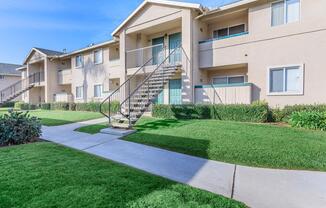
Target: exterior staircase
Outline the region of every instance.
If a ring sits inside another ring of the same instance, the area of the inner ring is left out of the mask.
[[[131,76],[117,89],[107,98],[102,102],[101,107],[101,113],[108,118],[111,126],[115,128],[119,128],[130,129],[135,124],[157,99],[158,95],[164,90],[164,86],[168,83],[170,79],[174,78],[175,74],[182,71],[181,58],[179,61],[175,61],[175,56],[182,57],[180,55],[183,51],[182,47],[178,47],[168,54],[165,58],[161,58],[161,61],[155,65],[154,70],[145,73],[145,69],[148,64],[151,63],[154,57],[152,57]],[[125,93],[125,99],[120,103],[119,110],[118,114],[112,116],[112,112],[109,110],[108,114],[102,111],[102,105],[105,103],[110,103],[116,92],[122,94]],[[134,87],[131,87],[132,83],[137,82],[137,76],[143,77],[142,81]],[[162,54],[166,54],[165,48]]]
[[[35,84],[39,83],[45,80],[42,72],[38,72],[32,74],[26,78],[19,81],[0,91],[0,106],[4,105],[4,104],[9,102],[13,100],[34,87],[35,87]]]

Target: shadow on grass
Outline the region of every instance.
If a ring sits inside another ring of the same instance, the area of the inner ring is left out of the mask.
[[[202,206],[209,207],[229,208],[234,207],[245,207],[245,206],[225,198],[206,192],[186,186],[131,168],[121,165],[93,156],[59,146],[48,143],[39,143],[37,144],[22,145],[18,148],[9,148],[0,151],[2,162],[2,167],[0,170],[1,185],[6,188],[0,189],[1,202],[0,207],[44,207],[47,205],[54,207],[70,207],[74,208],[83,207],[177,207],[198,207]],[[24,160],[20,159],[23,155]]]
[[[138,124],[134,127],[138,130],[137,131],[141,132],[147,130],[157,130],[159,129],[173,127],[186,125],[178,120],[174,119],[161,119],[163,120],[158,120],[148,121],[137,123]]]
[[[42,118],[40,118],[41,120],[42,125],[49,126],[49,127],[54,126],[58,126],[68,124],[75,123],[72,121],[62,120],[58,119]]]

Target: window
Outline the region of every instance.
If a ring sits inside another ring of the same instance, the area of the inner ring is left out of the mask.
[[[98,50],[94,51],[94,63],[97,64],[102,64],[103,62],[103,52],[101,48],[100,50]]]
[[[97,98],[101,98],[102,96],[102,92],[103,86],[101,85],[94,85],[94,97]]]
[[[300,0],[284,0],[272,4],[272,26],[276,26],[299,21],[300,17]]]
[[[84,87],[82,86],[78,86],[80,87],[76,87],[76,99],[83,99]]]
[[[0,80],[6,79],[5,78],[5,76],[4,75],[0,75]]]
[[[83,56],[81,55],[79,55],[75,57],[75,67],[78,68],[82,67],[83,65]]]
[[[213,78],[213,84],[218,85],[228,85],[237,84],[241,84],[245,83],[245,76],[241,76],[243,75],[239,76],[225,76],[217,77]]]
[[[229,36],[230,36],[243,33],[244,31],[245,33],[245,24],[241,24],[241,25],[234,26],[226,28],[218,29],[220,30],[215,30],[213,34],[213,37],[218,39],[225,38]]]
[[[302,67],[298,66],[294,66],[292,67],[288,67],[274,68],[270,69],[269,74],[269,93],[272,94],[302,94],[303,92],[303,72]]]

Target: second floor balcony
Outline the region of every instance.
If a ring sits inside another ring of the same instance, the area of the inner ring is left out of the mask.
[[[71,84],[72,82],[72,70],[70,69],[67,69],[63,70],[59,70],[58,73],[58,84],[63,85],[67,84]]]

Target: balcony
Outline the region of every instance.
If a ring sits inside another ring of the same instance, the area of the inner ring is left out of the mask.
[[[28,80],[29,78],[29,83],[30,85],[34,85],[36,87],[44,86],[45,85],[44,82],[45,80],[44,71],[42,71],[40,72],[31,73],[33,74],[29,75]]]
[[[221,38],[211,39],[200,42],[199,47],[199,64],[201,69],[231,65],[243,64],[248,63],[248,47],[246,47],[244,43],[248,42],[250,36],[248,32],[243,32],[245,33],[240,33],[228,36]]]
[[[54,102],[66,102],[70,103],[73,102],[73,95],[68,93],[64,93],[66,92],[62,93],[58,93],[54,95]]]
[[[70,69],[66,69],[64,70],[59,70],[58,73],[58,84],[62,85],[71,84],[72,82],[72,70]]]
[[[196,86],[195,89],[195,100],[197,104],[251,104],[252,102],[252,84],[250,83],[244,83],[244,84],[222,85],[204,85]]]

